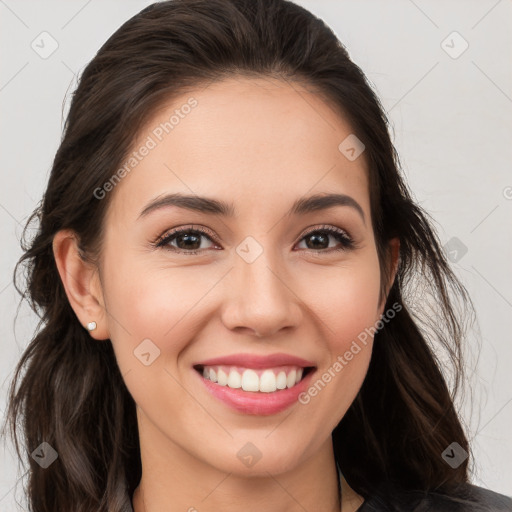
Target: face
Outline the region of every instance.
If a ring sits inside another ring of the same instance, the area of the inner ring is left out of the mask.
[[[352,403],[364,379],[371,355],[372,339],[367,335],[364,344],[358,336],[377,322],[384,310],[379,301],[380,272],[371,220],[365,155],[349,160],[337,146],[352,133],[351,127],[317,96],[298,85],[267,79],[230,78],[174,99],[157,112],[141,132],[133,149],[141,156],[114,188],[106,219],[100,276],[110,338],[124,379],[136,403],[142,444],[152,438],[161,451],[182,455],[225,472],[261,474],[284,472],[302,463],[330,443],[331,433]],[[261,457],[253,468],[240,463],[246,455]],[[337,195],[331,202],[307,202],[312,196],[323,197]],[[179,201],[178,195],[193,196]]]

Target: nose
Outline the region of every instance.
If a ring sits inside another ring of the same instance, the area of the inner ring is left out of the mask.
[[[228,329],[242,333],[246,331],[259,338],[270,337],[282,330],[291,330],[299,326],[302,318],[301,300],[294,291],[294,284],[289,272],[283,270],[279,271],[274,260],[266,256],[266,250],[254,262],[249,263],[240,258],[235,264],[235,268],[227,276],[225,301],[222,313],[222,321]]]

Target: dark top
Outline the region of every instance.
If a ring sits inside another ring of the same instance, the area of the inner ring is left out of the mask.
[[[424,494],[420,493],[395,493],[392,498],[386,500],[375,497],[368,498],[359,508],[356,512],[512,512],[512,498],[471,484],[462,484],[456,491],[447,496],[432,492]],[[131,502],[127,512],[133,512]]]
[[[395,493],[392,498],[386,500],[373,497],[368,498],[359,508],[356,512],[512,512],[512,498],[472,484],[462,484],[448,496],[434,492],[425,493],[413,492]]]

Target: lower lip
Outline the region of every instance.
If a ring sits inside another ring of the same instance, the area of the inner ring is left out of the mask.
[[[209,392],[218,399],[230,407],[242,413],[256,415],[269,415],[276,414],[285,410],[298,401],[298,396],[307,389],[315,370],[311,371],[297,384],[290,388],[268,393],[260,392],[251,392],[245,391],[240,388],[231,388],[227,386],[221,386],[205,378],[195,370],[193,370],[203,382]]]

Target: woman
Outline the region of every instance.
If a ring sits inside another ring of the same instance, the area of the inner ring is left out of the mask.
[[[470,298],[449,267],[426,213],[414,203],[402,178],[381,105],[359,69],[327,26],[301,7],[282,0],[177,0],[152,4],[128,21],[105,43],[83,73],[72,103],[42,205],[34,213],[40,228],[18,264],[28,265],[27,294],[43,323],[19,363],[11,389],[8,415],[16,443],[17,421],[23,421],[23,441],[31,453],[28,495],[32,511],[256,511],[311,511],[512,510],[512,499],[468,483],[468,442],[430,341],[449,355],[455,372],[455,391],[462,380],[463,319],[458,317],[454,298],[470,312]],[[423,285],[425,317],[417,316],[410,292]]]

